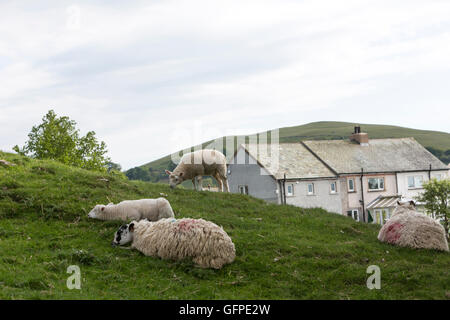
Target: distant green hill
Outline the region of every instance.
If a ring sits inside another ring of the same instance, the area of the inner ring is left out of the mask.
[[[246,195],[177,189],[171,190],[168,185],[129,180],[117,175],[95,172],[67,166],[53,161],[40,161],[0,151],[0,158],[16,164],[10,167],[0,166],[0,299],[273,299],[448,299],[450,292],[450,254],[431,250],[418,250],[396,247],[377,241],[379,225],[360,223],[341,215],[329,213],[321,209],[304,209],[287,205],[268,204],[263,201]],[[176,262],[145,256],[137,251],[111,247],[112,235],[123,222],[91,220],[86,215],[96,204],[117,203],[123,200],[160,197],[162,192],[169,200],[178,219],[183,217],[202,218],[222,226],[232,239],[236,248],[236,260],[220,270],[203,269],[196,267],[188,260]],[[65,286],[68,278],[67,268],[72,265],[79,266],[81,274],[81,290],[70,290]],[[366,285],[369,275],[366,271],[370,265],[378,265],[381,271],[381,290],[369,290]]]
[[[355,125],[360,125],[363,132],[367,132],[370,138],[392,138],[413,137],[442,161],[447,164],[450,163],[450,133],[436,131],[420,130],[397,126],[366,124],[343,122],[314,122],[307,124],[298,126],[281,128],[279,132],[280,138],[280,142],[292,142],[304,140],[348,139],[349,135],[353,132]],[[130,169],[126,173],[130,179],[156,182],[166,180],[167,176],[164,172],[165,169],[173,170],[174,166],[171,160],[170,155],[135,168]],[[209,144],[213,141],[209,141],[202,144],[204,146]]]

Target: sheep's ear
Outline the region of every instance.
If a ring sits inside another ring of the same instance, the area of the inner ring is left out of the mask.
[[[415,203],[412,199],[410,202],[410,205],[415,206]]]
[[[165,172],[167,175],[171,175],[173,173],[168,170],[165,170]]]
[[[134,232],[134,223],[130,223],[128,227],[128,229],[130,232]]]

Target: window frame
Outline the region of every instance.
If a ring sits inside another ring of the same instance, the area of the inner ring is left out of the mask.
[[[240,195],[241,194],[247,195],[249,194],[248,191],[248,185],[238,185],[238,190]],[[242,192],[243,191],[245,192]]]
[[[330,194],[335,194],[339,193],[337,191],[337,181],[332,181],[330,184]],[[332,186],[334,185],[334,192]]]
[[[294,196],[294,184],[289,184],[287,185],[286,196],[290,197]],[[292,191],[293,192],[289,192],[289,187],[291,187]]]
[[[354,178],[351,178],[347,179],[347,187],[348,192],[356,192],[355,184],[355,180]],[[351,190],[350,188],[350,181],[351,181],[353,186]]]
[[[407,186],[409,190],[416,189],[423,189],[423,185],[424,181],[423,175],[413,175],[411,176],[407,176]],[[413,186],[410,185],[410,178],[412,178],[413,182]],[[417,184],[417,178],[420,178],[420,185]]]
[[[353,209],[351,210],[352,212],[352,217],[355,221],[359,222],[359,210],[357,209]],[[355,218],[354,214],[356,214],[356,220]]]
[[[307,195],[315,195],[315,190],[314,183],[307,183]],[[312,192],[309,191],[309,186],[312,186]]]
[[[391,215],[391,210],[388,208],[378,208],[374,209],[374,218],[373,223],[379,224],[382,226],[390,219]],[[385,213],[385,215],[382,214]]]
[[[369,192],[378,191],[384,191],[385,189],[385,178],[383,177],[368,177],[367,182],[368,186],[368,190]],[[375,189],[370,187],[370,181],[371,179],[375,179],[378,180],[378,184],[377,182],[378,188]],[[384,182],[383,183],[383,187],[381,189],[380,186],[380,181]]]

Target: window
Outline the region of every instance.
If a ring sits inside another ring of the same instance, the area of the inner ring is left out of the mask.
[[[375,218],[373,222],[382,225],[390,218],[390,214],[389,209],[376,209],[374,210]]]
[[[310,195],[314,195],[314,185],[313,183],[309,183],[307,186],[307,194]]]
[[[352,218],[353,219],[357,221],[359,221],[359,213],[358,209],[353,209],[348,211],[347,212],[347,216]]]
[[[369,178],[368,181],[368,187],[369,191],[378,190],[384,190],[384,178]]]
[[[355,192],[355,190],[354,179],[352,178],[353,179],[348,179],[348,191],[351,192]]]
[[[354,220],[359,221],[359,213],[358,209],[353,209],[348,211],[347,212],[347,216],[348,216],[354,219]]]
[[[359,213],[358,209],[354,209],[353,211],[352,209],[352,218],[357,221],[359,221]]]
[[[238,189],[239,193],[248,195],[248,186],[246,185],[240,185],[242,186],[238,186]]]
[[[293,184],[289,184],[288,186],[287,184],[287,196],[293,196],[294,194],[294,186]]]
[[[334,182],[331,182],[330,188],[330,192],[333,193],[337,193],[337,184],[334,180]]]
[[[442,174],[436,174],[434,178],[438,181],[441,181],[442,179]]]
[[[407,177],[408,181],[408,187],[409,189],[418,188],[422,188],[423,177],[420,175],[418,176],[409,176]]]

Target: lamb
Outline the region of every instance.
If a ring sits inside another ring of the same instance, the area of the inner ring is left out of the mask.
[[[163,259],[176,260],[180,260],[191,257],[194,263],[203,268],[209,268],[220,269],[224,265],[233,262],[235,258],[235,247],[231,239],[223,229],[212,222],[199,219],[184,218],[179,220],[167,218],[155,222],[151,222],[146,220],[136,221],[121,226],[115,234],[112,243],[113,246],[122,245],[132,242],[131,247],[138,250],[147,256],[159,257]]]
[[[415,211],[415,205],[413,201],[406,203],[399,203],[390,219],[385,223],[379,232],[378,236],[378,240],[392,244],[405,247],[420,248],[433,249],[445,251],[449,251],[449,247],[447,241],[444,228],[439,222],[425,215]]]
[[[172,189],[184,181],[191,179],[195,189],[202,190],[202,177],[208,175],[213,176],[217,181],[219,185],[219,190],[223,192],[225,187],[226,192],[229,192],[229,187],[227,177],[227,166],[226,157],[220,152],[216,150],[204,149],[185,154],[181,159],[180,162],[173,172],[166,170],[165,171],[169,176],[169,184]],[[196,180],[197,182],[197,188],[196,185]]]
[[[92,209],[88,215],[88,217],[102,220],[120,220],[125,221],[147,219],[151,221],[156,221],[163,218],[174,218],[174,213],[168,200],[162,197],[155,199],[125,200],[115,205],[111,203],[107,205],[97,205]]]

